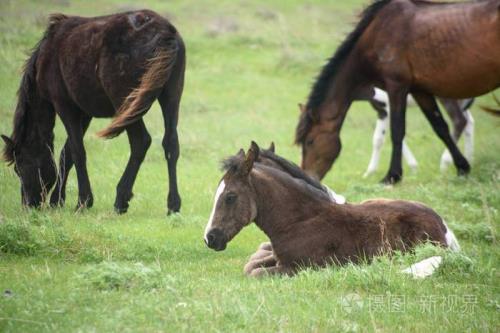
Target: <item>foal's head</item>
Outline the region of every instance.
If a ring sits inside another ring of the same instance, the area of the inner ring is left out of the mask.
[[[257,214],[256,195],[250,180],[250,173],[255,162],[259,155],[259,148],[255,142],[253,142],[246,155],[241,151],[235,156],[228,159],[224,162],[224,168],[226,172],[219,184],[215,196],[213,209],[206,227],[204,238],[207,246],[217,251],[224,250],[228,242],[244,227],[254,220]]]
[[[1,135],[6,145],[4,149],[4,159],[9,163],[13,163],[15,172],[19,176],[21,183],[21,193],[22,203],[29,206],[34,207],[40,206],[48,193],[53,186],[56,180],[57,174],[55,163],[53,159],[51,147],[42,142],[29,144],[16,145],[14,141],[7,136]]]
[[[333,163],[340,153],[341,149],[341,143],[339,133],[336,129],[337,127],[337,122],[335,119],[329,120],[321,120],[314,116],[310,110],[306,110],[304,106],[300,104],[299,105],[301,111],[299,123],[296,130],[296,144],[300,145],[302,149],[302,157],[301,168],[310,175],[317,178],[322,179],[331,167]]]

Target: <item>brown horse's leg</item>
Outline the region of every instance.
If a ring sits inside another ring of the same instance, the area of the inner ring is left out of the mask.
[[[66,193],[66,185],[69,173],[74,164],[71,157],[70,144],[69,137],[65,143],[64,147],[62,149],[60,154],[59,167],[59,172],[56,184],[50,198],[50,205],[53,207],[59,206],[63,206],[65,201]],[[92,117],[84,117],[82,121],[82,128],[84,136],[89,126]]]
[[[450,134],[448,126],[442,116],[434,96],[421,92],[412,92],[413,97],[424,113],[426,117],[431,124],[435,132],[446,145],[452,156],[459,175],[464,175],[470,173],[470,165],[458,149]]]
[[[137,174],[142,163],[151,144],[151,137],[148,132],[142,119],[141,119],[126,127],[131,153],[126,168],[117,186],[116,190],[117,194],[114,206],[117,213],[121,214],[126,212],[129,206],[129,202],[133,195],[132,190]]]
[[[453,125],[453,130],[452,137],[455,142],[458,142],[467,124],[467,120],[462,109],[461,109],[459,100],[454,99],[450,99],[440,98],[440,100],[451,120]]]
[[[403,173],[402,168],[402,151],[403,141],[405,134],[405,127],[406,125],[405,120],[407,96],[407,89],[400,87],[392,87],[388,86],[387,90],[389,97],[390,107],[391,113],[390,111],[392,150],[390,168],[387,174],[382,181],[385,184],[393,184],[400,181]]]
[[[74,105],[71,103],[64,103],[59,101],[54,103],[55,108],[63,123],[67,132],[70,145],[71,157],[74,163],[76,170],[78,183],[79,195],[78,203],[76,208],[77,210],[86,207],[90,208],[93,204],[93,197],[86,165],[86,154],[83,139],[83,129],[82,124],[83,120],[86,116]]]

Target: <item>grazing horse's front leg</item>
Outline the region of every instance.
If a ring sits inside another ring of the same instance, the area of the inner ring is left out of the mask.
[[[456,144],[450,134],[448,126],[442,116],[434,96],[421,92],[411,92],[414,98],[424,113],[426,117],[431,124],[435,132],[446,145],[452,156],[459,175],[464,175],[470,173],[470,165],[458,149]]]
[[[53,207],[59,206],[63,206],[65,201],[66,193],[66,185],[69,173],[74,164],[71,155],[70,142],[69,137],[66,141],[64,146],[61,151],[60,156],[59,167],[59,171],[57,179],[56,184],[50,198],[50,205]],[[82,120],[82,126],[83,134],[84,136],[92,118],[90,117],[84,117]]]
[[[400,181],[403,173],[402,168],[402,149],[405,132],[405,127],[406,125],[405,120],[407,96],[407,89],[400,87],[395,87],[391,89],[387,89],[389,93],[391,128],[392,152],[390,166],[390,168],[387,174],[382,181],[385,184],[393,184]]]
[[[126,128],[131,151],[128,163],[124,172],[117,186],[116,192],[117,192],[116,198],[114,206],[117,213],[121,214],[126,212],[129,206],[129,202],[133,195],[132,190],[137,174],[142,163],[151,144],[151,137],[148,132],[142,119],[140,119]]]
[[[79,193],[79,197],[77,206],[77,210],[87,207],[90,208],[93,204],[93,197],[86,165],[86,154],[83,139],[83,134],[84,132],[82,124],[86,116],[75,106],[74,106],[69,103],[55,103],[55,108],[57,113],[60,117],[66,129],[70,145],[71,157],[75,165],[77,176]]]

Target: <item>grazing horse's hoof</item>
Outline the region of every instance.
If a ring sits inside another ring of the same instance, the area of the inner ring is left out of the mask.
[[[387,185],[392,185],[397,183],[401,181],[402,177],[401,175],[395,174],[390,174],[390,173],[384,177],[381,181],[382,184]]]
[[[64,195],[60,195],[59,193],[53,192],[50,199],[50,206],[53,208],[63,207],[65,203],[65,199]]]
[[[168,212],[167,215],[170,215],[174,213],[178,213],[180,211],[181,203],[181,199],[179,195],[177,194],[171,194],[169,193],[167,201]]]
[[[133,193],[131,192],[127,193],[123,193],[117,190],[117,194],[114,205],[115,212],[118,214],[122,214],[126,213],[129,207],[129,202],[132,198],[133,197]]]
[[[90,208],[93,206],[93,197],[91,193],[86,199],[79,199],[79,201],[75,209],[77,211],[79,211]]]

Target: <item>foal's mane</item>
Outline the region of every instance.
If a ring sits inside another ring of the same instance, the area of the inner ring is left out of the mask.
[[[280,170],[287,174],[293,178],[301,180],[320,191],[327,193],[327,189],[318,181],[312,178],[308,175],[298,166],[294,163],[282,157],[277,155],[270,150],[260,150],[259,154],[259,158],[266,158],[274,162],[280,166],[284,170]],[[222,170],[225,171],[230,171],[228,170],[236,171],[241,163],[244,157],[238,155],[234,155],[227,158],[222,161]],[[257,164],[261,164],[261,163],[257,161]]]
[[[67,18],[67,16],[60,14],[52,14],[49,18],[48,26],[42,38],[35,46],[32,50],[31,55],[24,64],[23,69],[23,75],[18,92],[18,101],[14,115],[13,130],[11,137],[13,145],[6,145],[4,149],[3,156],[6,162],[10,164],[14,162],[14,148],[23,142],[26,135],[27,126],[30,119],[28,115],[33,104],[37,96],[36,85],[36,74],[37,72],[36,63],[40,53],[41,46],[53,33],[56,27],[59,23]]]
[[[364,9],[360,16],[361,18],[353,31],[349,34],[338,48],[335,53],[328,61],[319,74],[313,86],[306,105],[306,110],[301,115],[296,131],[296,136],[295,140],[296,144],[303,144],[309,131],[318,109],[325,99],[329,89],[331,80],[335,77],[345,60],[354,48],[357,42],[377,14],[381,9],[393,0],[376,0]]]

